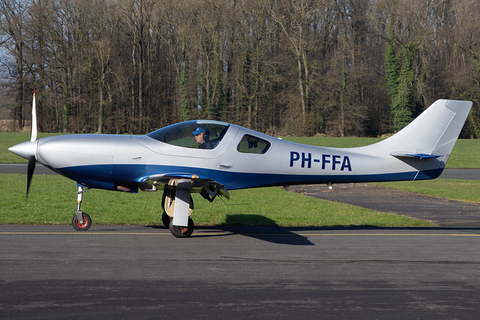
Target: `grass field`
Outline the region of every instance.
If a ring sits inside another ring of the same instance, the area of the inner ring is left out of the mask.
[[[456,200],[475,203],[480,203],[480,180],[469,180],[437,179],[432,180],[414,181],[388,182],[376,183],[378,185],[396,189],[425,194],[452,200]]]
[[[255,189],[232,191],[230,200],[217,199],[211,204],[197,194],[193,194],[195,209],[193,218],[196,225],[258,225],[281,226],[368,226],[387,227],[432,226],[430,223],[402,216],[378,212],[355,206],[322,200],[286,191],[278,188]],[[0,179],[0,224],[70,224],[76,208],[76,183],[61,176],[38,175],[33,178],[28,201],[25,200],[25,175],[17,174],[1,174]],[[94,224],[114,224],[161,225],[161,192],[132,194],[93,189],[85,193],[82,209],[90,214]]]

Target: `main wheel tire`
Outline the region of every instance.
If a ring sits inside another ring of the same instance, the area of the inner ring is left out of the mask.
[[[193,221],[190,217],[188,220],[188,227],[174,226],[173,223],[173,218],[170,222],[169,225],[169,229],[173,236],[177,237],[178,238],[184,238],[188,237],[193,233],[194,229],[194,223]]]
[[[171,217],[166,214],[166,212],[163,212],[162,217],[162,222],[166,228],[169,228]]]
[[[92,223],[91,219],[89,215],[85,213],[82,213],[83,220],[83,224],[80,224],[80,223],[75,215],[72,220],[72,225],[75,230],[80,231],[86,231],[91,227]]]

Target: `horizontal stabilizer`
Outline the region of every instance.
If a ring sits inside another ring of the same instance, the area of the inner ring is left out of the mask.
[[[390,152],[389,154],[395,157],[402,158],[412,158],[425,159],[438,158],[442,156],[440,155],[436,155],[417,153],[399,152]]]

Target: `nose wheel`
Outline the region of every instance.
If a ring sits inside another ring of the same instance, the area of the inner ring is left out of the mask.
[[[82,222],[80,222],[76,214],[73,218],[72,221],[72,225],[75,230],[80,231],[86,231],[90,228],[92,223],[89,215],[83,212],[82,213]]]

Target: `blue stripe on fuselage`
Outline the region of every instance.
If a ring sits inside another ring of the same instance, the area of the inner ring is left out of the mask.
[[[116,184],[127,186],[140,186],[145,179],[152,175],[156,175],[161,174],[186,177],[192,175],[196,175],[203,179],[211,179],[223,185],[229,190],[267,186],[284,185],[331,183],[372,182],[414,180],[424,180],[437,178],[442,173],[443,169],[436,169],[419,172],[415,171],[397,173],[354,175],[300,175],[247,173],[189,167],[185,167],[154,165],[92,165],[90,166],[79,166],[56,169],[57,172],[73,180],[92,187],[112,190],[115,183]]]

